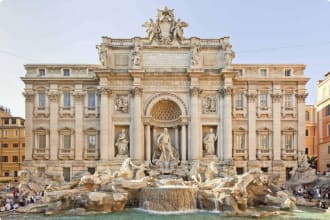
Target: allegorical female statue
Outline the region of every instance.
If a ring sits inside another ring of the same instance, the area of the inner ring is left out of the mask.
[[[214,155],[215,153],[215,143],[217,139],[217,137],[214,133],[212,128],[210,128],[209,133],[205,135],[204,139],[203,137],[203,141],[204,151],[205,155]]]
[[[122,129],[121,133],[118,136],[116,140],[115,146],[116,148],[116,156],[121,155],[128,155],[128,146],[129,140],[128,142],[127,137],[125,129]]]

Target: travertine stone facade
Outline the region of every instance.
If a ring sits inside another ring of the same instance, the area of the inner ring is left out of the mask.
[[[305,85],[308,79],[303,72],[306,66],[297,64],[232,64],[232,60],[235,56],[228,37],[216,39],[183,38],[183,30],[188,24],[174,17],[173,11],[165,8],[160,10],[155,21],[151,20],[143,25],[147,28],[147,38],[115,39],[102,36],[102,43],[97,46],[101,65],[76,65],[34,64],[25,65],[26,75],[22,79],[25,84],[27,136],[26,159],[25,166],[32,169],[62,171],[67,178],[78,171],[104,166],[116,167],[128,156],[138,161],[151,160],[157,146],[156,142],[159,134],[167,127],[171,137],[171,145],[178,149],[180,161],[204,160],[233,161],[238,173],[256,167],[262,167],[265,171],[279,173],[284,180],[286,169],[292,168],[297,162],[298,153],[304,151],[305,119]],[[115,144],[122,129],[127,130],[128,155],[117,155]],[[206,155],[203,149],[203,139],[211,130],[215,133],[214,144],[214,155]],[[39,145],[38,138],[45,138],[46,142]]]

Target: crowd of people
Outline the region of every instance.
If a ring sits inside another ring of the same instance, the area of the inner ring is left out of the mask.
[[[31,196],[29,196],[23,193],[20,193],[18,189],[14,187],[15,188],[11,188],[9,184],[3,189],[2,197],[1,195],[0,202],[0,212],[16,210],[17,208],[21,206],[25,206],[29,204],[34,203],[41,199],[44,195],[44,192],[39,192],[35,195]]]
[[[310,187],[309,189],[308,187],[302,188],[298,188],[298,189],[293,191],[294,196],[298,197],[302,197],[309,201],[317,201],[318,203],[319,208],[328,209],[326,208],[330,207],[330,188],[329,186],[325,188],[318,187],[314,188]]]

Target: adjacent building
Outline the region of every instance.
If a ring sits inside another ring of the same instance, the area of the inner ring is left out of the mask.
[[[306,134],[305,141],[305,154],[309,156],[310,157],[318,157],[318,150],[317,131],[316,111],[316,109],[314,105],[306,105],[305,116],[305,121],[306,119],[305,126],[305,136]]]
[[[15,180],[18,175],[18,171],[22,168],[22,163],[25,158],[25,136],[24,119],[20,117],[16,117],[12,116],[7,108],[0,106],[0,167],[0,176],[1,174],[0,180],[4,181],[8,181]]]
[[[88,170],[92,173],[95,169],[104,167],[117,168],[125,158],[130,157],[137,162],[157,160],[158,138],[166,127],[171,138],[170,142],[182,163],[188,163],[196,160],[224,162],[229,160],[239,174],[254,168],[260,168],[264,171],[279,174],[282,181],[287,177],[299,158],[305,151],[305,99],[307,95],[305,86],[309,78],[304,75],[305,64],[232,64],[235,55],[228,37],[213,39],[187,38],[183,37],[183,30],[188,24],[174,17],[173,10],[166,8],[159,11],[155,21],[151,20],[144,24],[147,34],[145,38],[114,39],[109,37],[102,37],[102,42],[97,47],[101,64],[91,65],[71,64],[25,64],[26,74],[22,79],[25,84],[26,116],[26,159],[23,167],[36,171],[41,175],[47,171],[62,173],[66,180],[70,180],[71,176],[80,171]],[[213,137],[206,144],[205,137]]]
[[[316,106],[317,124],[317,135],[318,157],[318,169],[321,173],[330,171],[330,72],[325,75],[325,79],[318,82],[317,89],[317,102]]]

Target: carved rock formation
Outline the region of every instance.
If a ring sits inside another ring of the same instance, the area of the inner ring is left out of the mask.
[[[160,211],[164,212],[173,211],[186,211],[193,210],[197,209],[197,188],[193,187],[184,187],[176,186],[174,187],[168,186],[166,187],[158,187],[160,188],[149,187],[143,188],[140,194],[140,199],[139,203],[140,207],[146,210]]]

